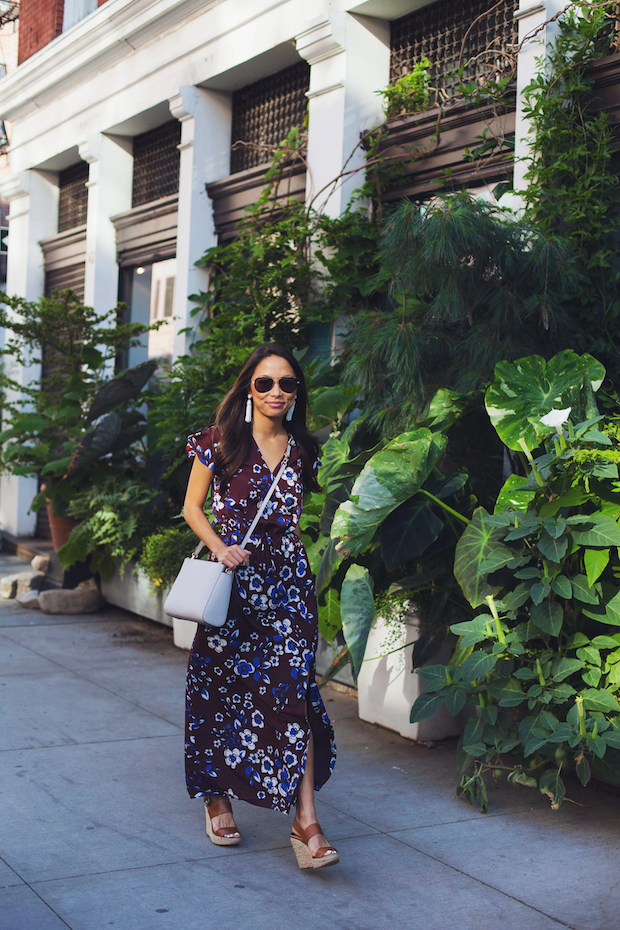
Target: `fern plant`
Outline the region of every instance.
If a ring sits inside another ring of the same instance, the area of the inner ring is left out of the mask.
[[[435,200],[425,208],[403,200],[381,233],[380,270],[374,283],[377,290],[390,286],[390,304],[360,314],[350,332],[346,379],[363,387],[368,411],[381,421],[386,434],[411,427],[439,387],[463,393],[482,388],[499,360],[515,359],[533,352],[549,356],[571,338],[570,322],[563,309],[563,300],[575,292],[578,282],[573,255],[564,240],[536,232],[492,205],[462,192]]]

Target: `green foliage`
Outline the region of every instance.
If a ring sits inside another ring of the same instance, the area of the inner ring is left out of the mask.
[[[171,585],[181,567],[184,558],[188,556],[196,543],[196,536],[188,526],[179,524],[154,533],[145,541],[140,558],[140,566],[145,572],[154,590],[159,591]]]
[[[524,114],[531,122],[533,130],[526,177],[529,183],[524,195],[533,223],[547,235],[561,235],[571,242],[578,256],[582,279],[580,286],[565,307],[576,324],[575,349],[592,353],[602,360],[614,384],[620,383],[620,358],[615,343],[620,303],[620,275],[617,264],[620,191],[614,157],[617,148],[608,114],[598,108],[594,93],[594,78],[587,68],[591,62],[609,52],[610,17],[606,10],[583,4],[577,13],[571,12],[560,19],[558,35],[547,59],[541,60],[537,74],[524,93]]]
[[[300,350],[307,345],[311,323],[332,322],[339,314],[353,315],[368,304],[366,295],[377,269],[376,229],[363,212],[348,211],[336,220],[320,215],[295,200],[278,204],[278,211],[263,216],[257,206],[252,214],[252,224],[244,226],[232,242],[209,249],[198,264],[209,266],[211,273],[209,290],[194,297],[199,306],[192,312],[198,317],[198,338],[193,348],[194,357],[204,359],[203,368],[213,384],[225,382],[238,372],[250,351],[264,342],[275,342],[292,350]]]
[[[565,243],[555,237],[546,237],[517,222],[493,206],[461,192],[433,202],[423,210],[412,202],[402,202],[384,227],[381,237],[381,270],[375,282],[378,289],[389,283],[393,299],[388,309],[374,309],[361,313],[350,335],[346,377],[363,388],[368,408],[387,434],[411,428],[438,389],[464,393],[483,387],[500,359],[512,360],[533,351],[551,354],[570,334],[561,301],[572,293],[576,285],[575,264]]]
[[[428,88],[430,81],[429,69],[430,65],[428,58],[424,58],[414,64],[411,72],[403,76],[383,90],[376,92],[383,98],[384,106],[384,112],[387,119],[411,114],[423,111],[429,107],[429,93]]]
[[[487,405],[500,436],[506,429],[512,446],[523,449],[524,480],[531,497],[514,508],[507,494],[493,515],[479,507],[456,545],[455,575],[472,607],[478,609],[473,618],[450,626],[460,641],[450,664],[418,670],[429,683],[412,710],[411,720],[423,719],[444,703],[453,712],[466,702],[480,706],[480,716],[470,719],[461,742],[461,791],[472,800],[482,791],[484,773],[499,768],[511,772],[513,782],[539,787],[557,809],[566,794],[561,773],[573,769],[585,784],[592,766],[620,781],[620,769],[615,752],[620,745],[620,561],[620,500],[618,424],[598,416],[593,397],[605,373],[595,359],[565,351],[545,365],[537,358],[498,365],[496,379],[487,391]],[[562,409],[550,426],[550,409],[571,399],[572,407]],[[529,383],[527,392],[520,390],[525,374]]]
[[[2,377],[5,394],[3,421],[1,467],[12,474],[43,476],[47,487],[31,504],[35,510],[48,498],[57,514],[65,514],[68,504],[83,492],[90,494],[96,481],[105,481],[114,470],[135,459],[134,448],[146,431],[145,417],[141,411],[141,391],[156,369],[156,362],[149,362],[114,376],[113,361],[118,353],[138,343],[140,336],[151,328],[136,324],[113,324],[122,307],[101,315],[82,305],[75,292],[63,291],[33,303],[14,297],[6,297],[0,311],[0,325],[7,327],[7,341],[1,353],[8,357]],[[24,370],[32,379],[23,385],[13,377],[15,362],[26,366]],[[44,376],[42,382],[30,363],[44,358]]]
[[[584,420],[599,414],[593,395],[601,387],[605,374],[604,366],[589,355],[578,356],[571,350],[564,350],[547,363],[539,356],[524,358],[513,363],[501,362],[496,366],[495,379],[486,392],[486,408],[492,423],[501,439],[512,450],[523,451],[523,442],[531,450],[552,434],[554,429],[539,420],[553,409],[571,409],[573,419]]]
[[[62,565],[66,568],[78,561],[82,561],[92,553],[91,570],[99,572],[105,580],[114,572],[114,563],[119,562],[121,566],[140,556],[146,537],[154,531],[164,517],[161,507],[166,503],[159,491],[150,489],[139,470],[133,469],[133,474],[113,469],[104,477],[98,476],[95,490],[77,495],[67,510],[78,522],[68,541],[57,553]]]

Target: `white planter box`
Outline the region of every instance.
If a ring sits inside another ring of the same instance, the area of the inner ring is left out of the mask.
[[[177,618],[172,618],[173,633],[174,645],[182,649],[191,650],[198,625],[196,622],[186,620]]]
[[[411,707],[424,689],[425,683],[412,669],[412,658],[413,644],[419,637],[419,620],[413,613],[409,619],[401,623],[392,622],[388,623],[381,617],[376,617],[371,628],[357,684],[358,688],[359,715],[361,719],[385,727],[413,740],[436,740],[460,735],[468,715],[465,711],[455,718],[444,708],[425,720],[410,724]],[[448,660],[452,646],[447,640],[439,653],[427,664],[441,664]]]
[[[113,575],[108,581],[102,581],[101,588],[102,596],[107,602],[172,628],[172,619],[163,611],[163,604],[168,593],[168,589],[156,595],[152,592],[148,578],[141,568],[134,562],[125,565],[122,576],[117,566]]]

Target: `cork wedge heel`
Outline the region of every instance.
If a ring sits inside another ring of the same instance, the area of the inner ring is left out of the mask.
[[[205,798],[206,830],[207,834],[214,845],[222,846],[237,845],[241,840],[241,836],[236,826],[214,829],[212,823],[212,818],[225,813],[232,813],[231,802],[224,798]]]
[[[331,845],[320,847],[313,857],[308,847],[308,841],[314,836],[323,832],[318,822],[311,824],[304,830],[295,818],[290,836],[290,840],[300,869],[321,868],[336,864],[340,861],[340,856],[336,849]]]

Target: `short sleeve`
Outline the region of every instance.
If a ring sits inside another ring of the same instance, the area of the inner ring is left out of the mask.
[[[190,435],[187,440],[186,453],[189,459],[196,457],[205,465],[214,471],[214,458],[218,443],[216,437],[216,432],[215,427],[212,427]]]
[[[312,468],[312,474],[313,478],[317,479],[318,473],[322,465],[321,459],[318,456],[313,463]]]

